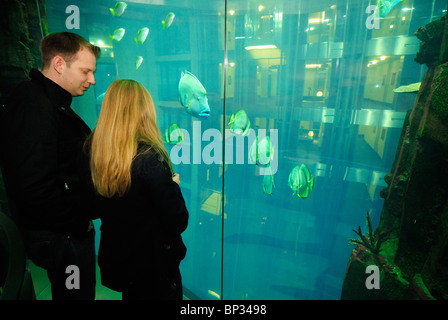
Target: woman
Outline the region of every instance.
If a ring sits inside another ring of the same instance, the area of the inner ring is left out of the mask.
[[[180,261],[185,257],[186,250],[180,234],[187,228],[188,212],[179,185],[179,175],[174,175],[170,159],[164,146],[156,120],[156,113],[151,95],[141,84],[132,80],[117,80],[110,85],[104,98],[96,129],[86,142],[87,152],[90,157],[90,165],[91,181],[97,194],[95,204],[102,222],[100,247],[98,257],[102,284],[112,289],[123,292],[123,299],[182,299],[182,286],[179,268]]]

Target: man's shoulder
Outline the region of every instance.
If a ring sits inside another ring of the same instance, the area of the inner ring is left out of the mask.
[[[8,97],[6,101],[5,106],[13,104],[17,104],[21,102],[27,102],[36,104],[37,103],[41,104],[44,101],[49,101],[49,97],[47,96],[45,91],[40,84],[35,81],[31,80],[27,80],[20,83],[16,86]]]
[[[39,94],[44,95],[44,91],[42,85],[36,81],[35,81],[31,79],[30,80],[26,80],[18,84],[13,90],[11,96],[15,94],[16,95],[20,95],[24,97],[30,95],[26,93],[33,93],[39,95]]]

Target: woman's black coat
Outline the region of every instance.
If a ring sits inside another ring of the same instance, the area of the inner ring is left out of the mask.
[[[136,157],[132,163],[131,172],[131,187],[129,192],[122,197],[107,198],[97,195],[95,209],[102,222],[101,229],[101,236],[98,260],[101,272],[101,280],[104,285],[114,290],[121,291],[125,290],[129,283],[135,282],[146,284],[149,290],[157,290],[158,285],[162,287],[179,273],[179,265],[186,253],[186,248],[180,235],[187,227],[189,215],[179,185],[173,181],[171,173],[166,163],[162,161],[157,153],[152,150]],[[139,152],[148,148],[147,144],[139,143]]]

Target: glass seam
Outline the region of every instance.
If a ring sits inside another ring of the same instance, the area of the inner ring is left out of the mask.
[[[224,195],[225,175],[225,145],[224,141],[226,141],[225,133],[226,117],[225,119],[226,111],[226,82],[227,60],[227,0],[225,0],[224,3],[224,53],[223,76],[223,118],[222,122],[223,126],[223,133],[222,156],[222,185],[221,208],[221,264],[221,292],[220,299],[223,300],[223,286],[224,278],[223,274],[224,270],[224,201],[225,193]]]

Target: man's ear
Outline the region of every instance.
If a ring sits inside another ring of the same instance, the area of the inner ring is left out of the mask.
[[[53,57],[52,62],[52,66],[55,71],[60,74],[61,72],[62,74],[63,67],[64,67],[66,63],[64,59],[60,56],[57,55]]]

